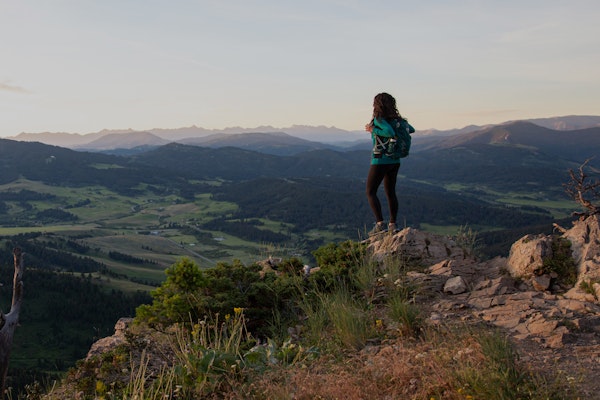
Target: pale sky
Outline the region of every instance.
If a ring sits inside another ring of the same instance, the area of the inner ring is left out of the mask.
[[[348,130],[361,130],[371,116],[373,95],[385,90],[397,98],[399,111],[418,129],[448,129],[520,119],[572,115],[600,115],[600,0],[583,0],[237,0],[0,0],[0,136],[12,136],[22,132],[50,132],[89,133],[107,129],[146,129],[196,126],[208,128],[309,125],[333,126]]]

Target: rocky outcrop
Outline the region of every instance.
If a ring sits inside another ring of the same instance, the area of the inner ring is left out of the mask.
[[[369,239],[368,247],[377,261],[384,262],[390,257],[398,257],[421,265],[425,272],[412,272],[407,275],[412,281],[427,288],[429,296],[437,294],[431,308],[430,322],[438,324],[454,316],[462,321],[470,320],[486,322],[507,330],[515,339],[532,339],[550,348],[558,348],[583,338],[588,342],[600,342],[600,248],[600,224],[597,216],[581,221],[577,221],[571,229],[562,229],[560,235],[527,235],[513,244],[508,258],[500,257],[482,262],[450,238],[408,228],[392,236]],[[553,244],[557,240],[567,240],[570,244],[572,261],[577,273],[576,282],[569,287],[558,283],[561,277],[554,271],[549,271],[547,266],[554,256]]]
[[[133,318],[120,318],[115,325],[115,333],[111,336],[100,339],[93,343],[85,359],[88,360],[95,356],[100,355],[114,349],[119,346],[127,343],[126,333],[129,326],[133,320]]]
[[[577,267],[577,282],[572,290],[569,291],[568,296],[572,298],[585,298],[591,301],[591,298],[585,294],[592,295],[596,300],[600,299],[600,215],[595,215],[583,220],[577,221],[572,228],[564,232],[562,236],[571,242],[572,255]],[[582,290],[582,286],[587,289]]]
[[[436,263],[457,260],[463,263],[475,262],[475,258],[469,255],[468,251],[462,247],[452,238],[433,234],[409,227],[402,230],[394,235],[389,235],[377,236],[370,239],[369,246],[375,258],[380,261],[391,255],[396,255],[408,260],[416,260],[421,263],[430,265]]]
[[[543,270],[544,261],[553,256],[552,247],[552,238],[545,235],[526,235],[512,245],[507,262],[507,272],[515,278],[528,279],[538,275],[538,271]]]

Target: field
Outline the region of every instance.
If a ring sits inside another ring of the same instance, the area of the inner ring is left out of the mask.
[[[16,199],[4,201],[6,210],[0,227],[0,237],[8,238],[37,233],[41,235],[37,242],[64,252],[87,257],[107,268],[111,279],[98,280],[103,284],[130,291],[147,290],[165,280],[164,270],[183,257],[189,258],[205,269],[221,262],[229,263],[235,260],[250,263],[269,256],[285,257],[297,256],[307,263],[312,262],[311,252],[317,248],[316,244],[364,238],[370,226],[357,226],[342,232],[334,223],[299,231],[293,224],[258,216],[249,221],[231,219],[241,206],[231,201],[215,200],[211,193],[196,193],[193,199],[181,197],[168,190],[161,194],[144,184],[137,184],[134,196],[126,196],[100,186],[69,187],[49,185],[20,178],[10,184],[0,185],[0,193],[20,192],[27,195],[24,201]],[[491,187],[449,183],[443,188],[454,195],[474,194],[490,203],[513,207],[529,208],[531,214],[549,213],[556,219],[567,217],[572,210],[572,202],[553,195],[555,188],[547,192],[525,193],[498,190]],[[420,221],[420,229],[447,235],[456,234],[465,224],[440,221]],[[255,238],[251,233],[242,234],[235,228],[236,223],[251,224],[255,234],[266,232],[287,237],[285,242],[275,243]],[[76,249],[65,249],[59,240],[74,242],[88,250],[83,254]],[[476,232],[498,230],[494,225],[466,224]],[[41,216],[58,211],[66,215],[65,220],[45,219]],[[217,223],[210,226],[210,222],[222,218],[229,222],[229,230]],[[399,221],[400,226],[411,226],[410,222]],[[221,182],[209,182],[209,186],[218,187]],[[101,168],[114,168],[104,164]]]
[[[10,216],[19,216],[28,222],[19,226],[0,226],[0,237],[9,237],[31,233],[38,233],[67,238],[91,249],[87,256],[108,266],[109,270],[121,278],[102,282],[126,290],[147,290],[152,287],[144,282],[156,285],[164,280],[164,270],[183,257],[189,258],[202,267],[211,267],[220,262],[232,262],[235,258],[245,263],[253,262],[262,257],[267,257],[273,251],[299,255],[298,249],[289,249],[268,243],[259,243],[242,239],[227,233],[201,229],[197,226],[217,216],[229,214],[237,209],[237,204],[212,200],[209,194],[200,194],[191,202],[186,202],[174,195],[161,197],[148,192],[134,198],[123,196],[104,188],[91,186],[78,188],[51,186],[22,179],[7,185],[0,186],[0,192],[25,190],[50,196],[46,199],[27,201],[32,209],[25,213],[22,204],[16,201],[7,201]],[[44,223],[29,217],[37,212],[52,209],[62,209],[77,217],[77,221]],[[261,218],[261,228],[276,232],[284,229],[285,224]],[[147,261],[147,263],[133,263],[109,257],[110,251]],[[326,240],[335,239],[335,234],[326,234]],[[318,232],[311,232],[307,235],[324,235]]]
[[[545,191],[531,192],[500,191],[496,188],[488,187],[481,185],[469,185],[456,183],[444,185],[444,188],[452,192],[459,193],[477,193],[478,197],[487,201],[514,206],[522,206],[537,207],[551,212],[554,217],[558,219],[568,217],[573,210],[574,204],[573,200],[569,199],[564,196],[557,196],[557,194],[562,192],[563,188],[549,188]]]

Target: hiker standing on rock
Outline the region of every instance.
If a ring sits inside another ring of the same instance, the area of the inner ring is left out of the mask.
[[[387,93],[380,93],[375,96],[373,104],[373,119],[365,126],[365,130],[371,133],[373,145],[370,167],[366,184],[366,193],[368,201],[376,220],[374,228],[369,232],[369,236],[388,231],[392,233],[397,231],[396,221],[398,210],[398,200],[395,191],[397,176],[400,166],[400,158],[408,156],[408,148],[404,148],[402,153],[397,142],[402,133],[408,137],[408,146],[410,146],[410,134],[416,130],[398,112],[395,98]],[[386,227],[382,213],[381,204],[377,196],[378,188],[383,181],[384,188],[389,208],[389,223]]]

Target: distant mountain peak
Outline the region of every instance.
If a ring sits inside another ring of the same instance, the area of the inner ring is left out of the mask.
[[[84,145],[76,147],[79,149],[86,150],[97,150],[130,149],[142,146],[160,146],[168,143],[169,141],[159,137],[149,132],[143,131],[132,131],[125,133],[110,133]]]

